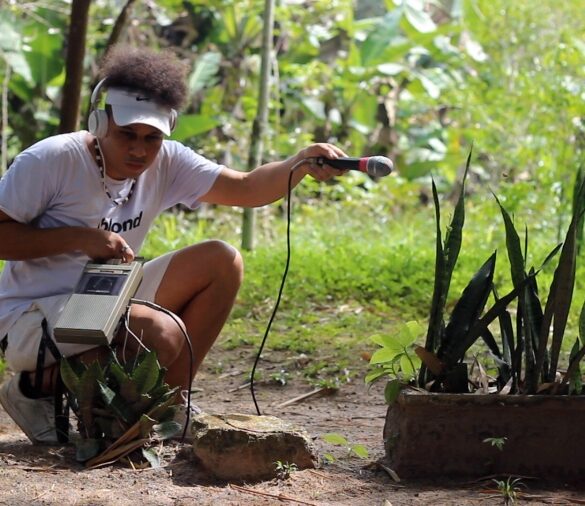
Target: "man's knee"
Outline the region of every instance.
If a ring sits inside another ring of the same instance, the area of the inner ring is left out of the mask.
[[[243,265],[243,258],[238,250],[226,242],[218,240],[211,240],[204,243],[209,252],[211,262],[209,265],[210,269],[215,275],[235,284],[239,287],[243,279],[244,266]]]
[[[138,351],[142,347],[136,342],[131,342],[135,339],[140,340],[146,348],[156,351],[159,362],[164,366],[172,364],[178,357],[184,344],[184,336],[181,328],[185,329],[183,323],[177,316],[174,317],[161,310],[139,306],[139,309],[133,305],[130,327],[133,335],[128,334],[124,331],[114,342],[119,345],[122,341],[126,341],[129,348]]]

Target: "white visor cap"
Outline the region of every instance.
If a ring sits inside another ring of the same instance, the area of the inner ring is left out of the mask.
[[[169,137],[171,131],[171,127],[175,113],[174,109],[160,105],[152,99],[136,90],[130,90],[118,88],[110,88],[107,92],[105,103],[111,106],[114,122],[119,126],[124,126],[137,123],[146,124],[156,128]]]

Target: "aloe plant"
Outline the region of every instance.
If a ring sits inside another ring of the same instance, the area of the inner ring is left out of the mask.
[[[94,466],[120,458],[134,450],[144,446],[153,438],[161,440],[170,438],[179,432],[182,426],[173,420],[177,409],[175,397],[177,388],[170,388],[164,381],[165,369],[160,366],[154,351],[141,354],[135,361],[122,365],[112,350],[110,359],[104,366],[96,362],[86,365],[74,359],[64,359],[61,363],[61,374],[65,385],[75,400],[80,439],[76,442],[77,450],[77,460],[89,466]],[[144,456],[150,463],[156,462],[156,455],[145,451]]]

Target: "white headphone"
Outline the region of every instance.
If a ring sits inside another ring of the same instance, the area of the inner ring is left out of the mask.
[[[88,120],[88,129],[91,134],[98,138],[101,138],[106,136],[108,128],[108,116],[105,109],[99,109],[99,101],[101,97],[101,91],[107,78],[107,76],[97,84],[92,93],[90,100],[90,107],[91,111]]]
[[[108,115],[105,109],[99,108],[99,102],[101,98],[102,90],[108,78],[106,77],[98,82],[92,93],[90,100],[90,107],[91,111],[88,118],[88,128],[89,132],[99,139],[104,137],[107,135],[108,127]],[[177,114],[175,109],[170,109],[169,126],[171,132],[176,128]]]

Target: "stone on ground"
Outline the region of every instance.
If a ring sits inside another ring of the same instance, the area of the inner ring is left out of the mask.
[[[258,416],[239,414],[214,415],[203,413],[193,418],[193,451],[196,458],[206,470],[219,479],[231,481],[255,481],[274,478],[277,474],[276,462],[293,465],[298,469],[314,468],[318,461],[311,439],[304,430],[278,418],[270,416]]]

